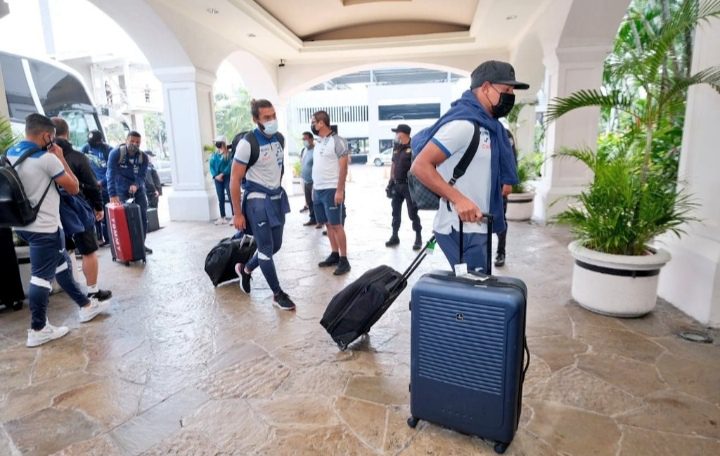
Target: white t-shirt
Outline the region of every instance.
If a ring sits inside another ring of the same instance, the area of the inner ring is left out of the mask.
[[[255,135],[261,137],[259,141],[259,153],[257,161],[247,170],[245,178],[250,181],[261,185],[272,190],[277,189],[281,184],[282,168],[284,159],[282,146],[279,141],[267,138],[262,135]],[[234,159],[240,163],[246,165],[250,162],[251,150],[250,143],[243,138],[237,145]],[[265,198],[266,195],[256,192],[248,194],[247,198]]]
[[[456,181],[454,187],[466,197],[475,203],[483,213],[489,212],[491,189],[491,147],[489,131],[480,126],[478,148],[464,175]],[[456,120],[444,124],[431,139],[445,154],[448,158],[437,167],[438,173],[448,182],[452,177],[454,168],[458,164],[471,142],[474,132],[473,122],[466,120]],[[441,198],[439,209],[435,216],[433,228],[435,232],[442,234],[450,234],[452,229],[459,231],[459,218],[454,206],[450,204],[450,211],[445,200]],[[487,228],[486,224],[465,223],[462,230],[466,233],[487,233]]]
[[[65,173],[63,165],[54,154],[43,151],[39,151],[26,159],[15,169],[18,174],[28,198],[33,205],[37,204],[50,184],[47,194],[40,207],[35,222],[17,229],[24,231],[39,233],[55,233],[61,226],[59,211],[60,198],[55,185],[52,181]],[[8,153],[8,159],[13,165],[22,154],[12,154],[13,148]]]
[[[339,173],[339,159],[349,154],[347,143],[345,139],[335,134],[332,134],[326,137],[320,137],[316,140],[313,155],[313,163],[312,174],[313,188],[317,190],[330,189],[334,189],[338,187]]]

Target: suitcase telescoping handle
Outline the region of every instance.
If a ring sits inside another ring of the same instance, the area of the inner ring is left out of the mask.
[[[483,218],[481,222],[484,220],[487,225],[487,234],[488,236],[486,252],[486,267],[485,271],[487,275],[492,275],[492,263],[491,259],[492,255],[492,243],[493,221],[493,215],[489,214],[483,214]],[[463,222],[460,218],[459,223],[459,262],[464,263],[464,249]]]

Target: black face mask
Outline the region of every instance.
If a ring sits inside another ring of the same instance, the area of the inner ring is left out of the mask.
[[[318,136],[319,134],[319,132],[316,128],[314,124],[312,125],[311,126],[311,132],[314,134],[312,135]]]
[[[515,99],[515,95],[510,93],[502,92],[498,92],[500,97],[498,103],[492,106],[492,114],[494,118],[498,119],[507,116],[514,107]]]
[[[51,138],[42,149],[43,150],[48,151],[52,147],[54,143],[54,139]]]

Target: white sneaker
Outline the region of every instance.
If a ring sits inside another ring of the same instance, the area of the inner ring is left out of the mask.
[[[48,323],[46,323],[45,327],[38,331],[30,329],[28,331],[28,335],[26,345],[28,347],[35,347],[65,336],[69,332],[69,328],[64,326],[56,327]]]
[[[89,304],[85,306],[80,308],[79,313],[79,321],[82,323],[88,322],[95,318],[98,314],[102,313],[108,309],[111,301],[110,299],[103,301],[99,301],[95,298],[91,298]]]
[[[225,224],[225,222],[223,218],[221,217],[214,222],[214,225],[221,225]]]

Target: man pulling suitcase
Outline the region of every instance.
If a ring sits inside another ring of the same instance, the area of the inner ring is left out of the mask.
[[[420,144],[420,151],[412,162],[411,173],[424,185],[441,198],[433,228],[438,243],[453,268],[459,263],[459,248],[460,244],[459,221],[466,222],[463,242],[464,250],[463,254],[468,270],[484,271],[486,262],[486,226],[469,222],[479,222],[486,212],[494,216],[496,233],[504,230],[502,196],[510,191],[511,185],[518,182],[515,162],[506,131],[498,119],[507,115],[514,105],[514,89],[529,89],[528,84],[516,81],[513,67],[508,63],[496,61],[487,61],[478,66],[471,75],[471,86],[429,130],[423,132],[425,144]],[[454,172],[465,154],[472,153],[468,146],[474,141],[475,129],[479,129],[479,141],[472,160],[465,166],[465,172],[472,178],[458,179],[454,186],[450,182]]]

